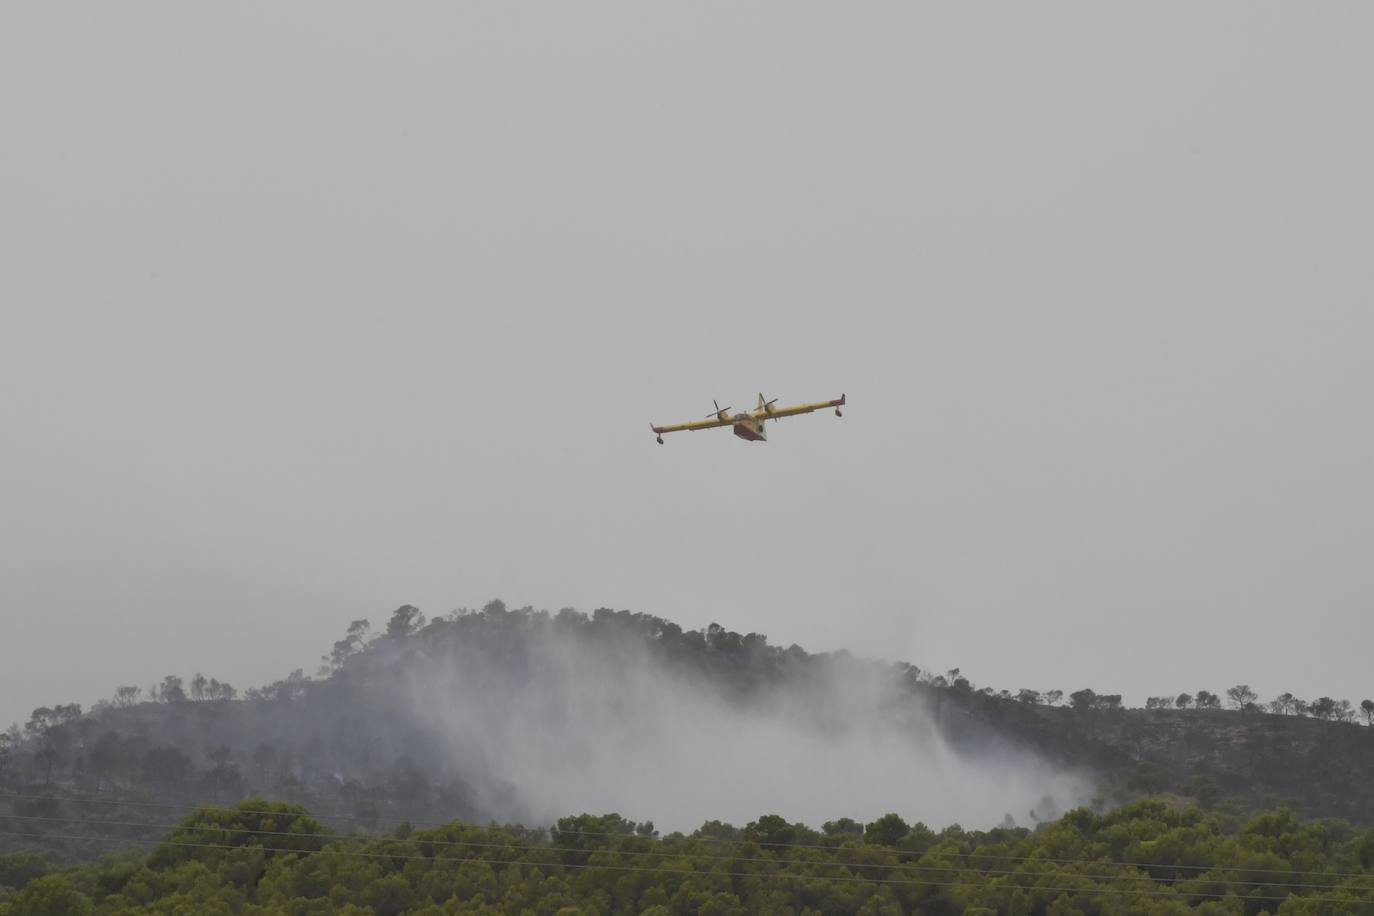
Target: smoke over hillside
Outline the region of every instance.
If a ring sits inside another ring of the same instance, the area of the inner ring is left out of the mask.
[[[417,608],[399,608],[380,635],[358,620],[334,648],[320,677],[293,676],[233,700],[234,688],[196,676],[187,695],[178,678],[165,678],[153,702],[137,702],[138,687],[121,688],[115,702],[83,715],[76,706],[40,710],[0,757],[0,788],[74,791],[93,798],[148,797],[159,802],[230,802],[254,793],[306,804],[339,826],[373,829],[403,820],[429,822],[454,818],[545,825],[570,814],[614,812],[667,829],[691,830],[712,819],[742,825],[769,813],[816,826],[847,818],[866,821],[894,811],[910,821],[983,827],[1050,816],[1088,799],[1087,781],[1044,761],[1001,720],[973,710],[973,692],[934,688],[910,667],[768,646],[766,638],[713,627],[695,632],[646,614],[509,611],[495,601],[480,613],[461,612],[425,624]]]
[[[138,820],[155,836],[168,809],[258,795],[304,804],[336,828],[367,831],[456,819],[546,825],[567,815],[611,813],[685,832],[715,819],[741,826],[769,814],[818,827],[848,819],[871,821],[889,812],[934,826],[988,827],[1011,818],[1027,826],[1095,798],[1108,805],[1156,792],[1244,811],[1278,798],[1310,814],[1374,823],[1369,731],[1352,723],[1217,709],[1125,709],[1080,690],[1071,708],[1054,705],[1058,692],[976,690],[964,678],[931,676],[907,664],[867,662],[842,653],[815,655],[713,626],[694,632],[645,614],[510,611],[495,601],[479,613],[461,612],[425,624],[417,608],[400,607],[378,635],[360,620],[334,646],[318,678],[294,675],[236,698],[234,688],[211,679],[165,677],[148,703],[132,685],[88,713],[74,704],[36,709],[28,723],[0,734],[0,821],[27,835],[38,825],[53,836],[29,844],[71,855],[71,832],[91,835],[90,856],[101,853],[109,822]]]
[[[844,817],[872,819],[890,811],[929,823],[992,826],[1010,813],[1023,824],[1048,795],[1062,808],[1084,799],[1083,784],[1001,741],[987,742],[974,751],[957,752],[941,734],[921,697],[903,686],[899,668],[836,657],[781,652],[758,642],[747,649],[735,634],[707,634],[704,657],[731,655],[743,672],[688,662],[664,646],[664,633],[647,633],[639,626],[618,627],[608,614],[596,624],[568,616],[521,628],[522,638],[495,651],[488,640],[456,641],[442,654],[411,659],[405,681],[416,726],[440,739],[450,755],[448,765],[471,783],[476,808],[543,824],[574,811],[615,812],[673,829],[691,829],[712,818],[740,824],[770,812],[814,824]],[[763,664],[769,658],[785,661],[780,667]],[[499,810],[514,801],[519,810]]]

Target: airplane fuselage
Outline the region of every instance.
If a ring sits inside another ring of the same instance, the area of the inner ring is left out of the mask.
[[[734,435],[748,441],[766,441],[767,437],[763,419],[752,417],[748,415],[738,415],[734,418],[733,429]]]

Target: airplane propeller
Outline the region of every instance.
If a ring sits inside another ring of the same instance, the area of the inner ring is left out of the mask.
[[[779,399],[775,398],[764,402],[760,408],[766,412],[770,412],[771,405],[773,405]]]
[[[712,414],[708,414],[707,417],[711,417],[713,416],[718,417],[723,413],[728,413],[732,408],[728,406],[722,410],[719,406],[717,401],[713,399],[713,403],[717,409]]]

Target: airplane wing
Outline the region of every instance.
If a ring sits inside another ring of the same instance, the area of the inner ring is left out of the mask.
[[[758,418],[775,419],[803,414],[829,408],[838,408],[846,404],[845,394],[835,400],[798,405],[790,407],[758,409],[753,412],[753,416]]]
[[[682,431],[692,431],[715,428],[732,425],[734,421],[731,417],[722,418],[714,416],[704,420],[679,424],[663,426],[651,425],[652,430],[658,434]]]

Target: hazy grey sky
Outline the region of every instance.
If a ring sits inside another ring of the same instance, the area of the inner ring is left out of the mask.
[[[501,596],[513,605],[634,608],[697,627],[713,621],[775,640],[965,669],[977,684],[1149,694],[1249,683],[1262,693],[1374,697],[1374,491],[1370,393],[1374,388],[1374,8],[1366,4],[817,4],[788,1],[745,4],[5,3],[0,15],[0,725],[42,704],[107,697],[115,685],[198,671],[247,687],[314,664],[352,620],[414,602],[431,614]],[[714,399],[745,408],[760,389],[787,402],[850,395],[851,409],[778,423],[761,446],[716,431],[655,442],[647,424],[702,417]]]

